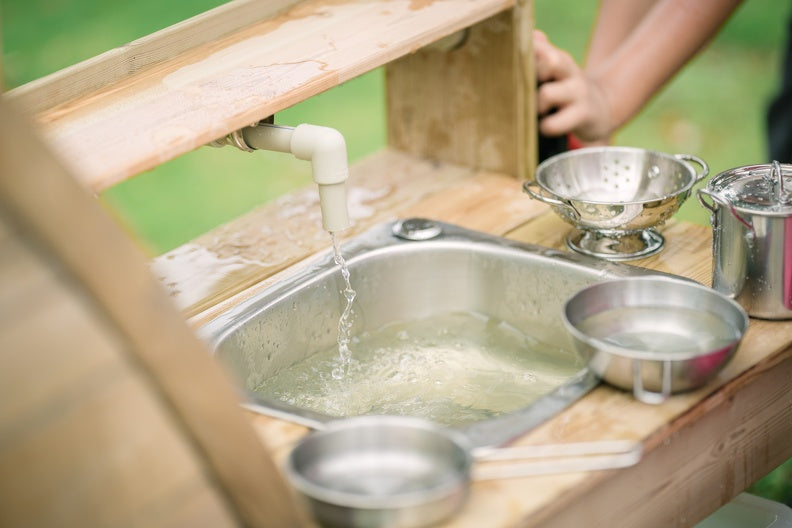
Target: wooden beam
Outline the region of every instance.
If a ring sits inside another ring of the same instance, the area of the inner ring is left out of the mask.
[[[139,75],[146,69],[163,62],[177,58],[180,54],[239,30],[257,21],[271,17],[301,0],[234,0],[216,8],[114,49],[26,84],[9,93],[26,113],[37,114],[125,79]]]
[[[441,2],[419,2],[412,0],[305,0],[283,10],[262,9],[262,18],[221,37],[201,43],[185,37],[203,25],[196,24],[173,28],[160,34],[172,49],[152,58],[143,69],[135,69],[136,53],[125,59],[130,72],[113,72],[114,55],[98,61],[97,71],[90,64],[62,74],[59,79],[13,90],[6,96],[26,102],[46,138],[64,162],[92,191],[99,191],[286,108],[507,9],[514,3],[508,0],[445,0]],[[46,103],[57,89],[66,90],[53,107]],[[252,4],[284,6],[283,0],[275,4],[259,1]],[[212,11],[201,22],[214,23]],[[227,25],[219,25],[218,33],[227,30]],[[104,77],[117,80],[106,85]],[[97,90],[88,89],[96,79]]]

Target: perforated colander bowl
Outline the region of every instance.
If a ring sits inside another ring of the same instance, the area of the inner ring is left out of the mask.
[[[567,237],[567,246],[578,252],[612,260],[627,260],[644,257],[660,251],[664,244],[663,237],[653,229],[671,217],[688,197],[694,185],[708,174],[708,165],[697,157],[685,154],[671,155],[644,149],[628,147],[591,147],[566,152],[547,159],[537,167],[535,181],[525,182],[524,189],[533,198],[549,204],[559,216],[577,229]],[[698,173],[690,162],[699,165],[701,169]]]

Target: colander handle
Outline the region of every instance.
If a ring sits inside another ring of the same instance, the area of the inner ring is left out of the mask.
[[[681,160],[689,162],[693,162],[701,167],[701,172],[697,173],[696,178],[694,183],[698,183],[708,175],[709,171],[709,167],[707,163],[700,158],[693,155],[687,154],[675,154],[674,157]]]
[[[534,199],[550,205],[560,207],[568,211],[574,221],[578,221],[580,219],[580,215],[576,208],[566,201],[542,195],[541,190],[535,180],[531,180],[524,182],[523,187],[524,192],[525,192]],[[534,185],[540,191],[538,192],[533,190]]]

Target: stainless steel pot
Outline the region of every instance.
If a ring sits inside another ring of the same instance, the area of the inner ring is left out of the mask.
[[[713,227],[713,259],[712,288],[738,301],[752,317],[768,319],[792,319],[792,194],[786,190],[792,188],[792,166],[773,163],[739,167],[721,173],[713,177],[698,193],[699,202],[712,213],[710,220]]]

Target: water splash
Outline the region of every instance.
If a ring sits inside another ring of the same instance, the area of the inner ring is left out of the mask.
[[[351,338],[351,330],[353,322],[352,315],[352,309],[354,300],[356,296],[356,292],[351,286],[349,270],[341,253],[335,233],[330,232],[331,236],[334,255],[334,261],[340,268],[344,284],[344,288],[342,292],[346,300],[346,305],[339,319],[337,345],[338,343],[338,361],[331,374],[334,379],[343,379],[347,374],[351,360],[351,352],[349,345]]]
[[[445,312],[412,320],[394,321],[355,335],[353,342],[354,353],[345,377],[341,381],[330,376],[338,361],[337,347],[333,344],[280,371],[253,388],[256,392],[315,412],[338,417],[378,414],[416,416],[453,426],[475,422],[522,408],[566,382],[584,367],[586,361],[574,352],[540,340],[499,319],[475,312]]]

